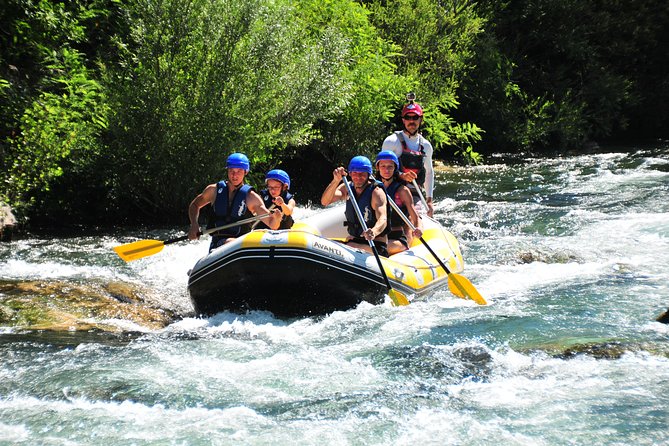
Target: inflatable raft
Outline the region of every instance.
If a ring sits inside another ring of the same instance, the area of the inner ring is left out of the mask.
[[[279,231],[256,230],[214,250],[196,263],[189,273],[188,290],[197,315],[210,315],[226,310],[237,312],[252,310],[266,310],[280,317],[320,315],[352,308],[364,301],[374,304],[383,303],[388,290],[374,255],[342,244],[347,235],[344,223],[344,206],[337,206],[323,211],[296,222],[292,229]],[[409,301],[431,293],[448,284],[448,275],[421,242],[416,239],[410,249],[381,260],[392,288],[406,295]],[[452,273],[462,272],[464,264],[457,240],[436,221],[428,217],[423,217],[424,239]]]

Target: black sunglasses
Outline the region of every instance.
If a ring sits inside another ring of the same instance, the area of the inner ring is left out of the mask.
[[[421,117],[417,115],[405,115],[402,119],[406,120],[415,121],[420,119]]]

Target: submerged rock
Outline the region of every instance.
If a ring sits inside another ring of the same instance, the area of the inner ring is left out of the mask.
[[[111,283],[100,285],[53,281],[0,281],[0,324],[21,329],[63,331],[79,331],[98,330],[116,332],[126,331],[121,326],[138,326],[134,331],[144,329],[153,330],[162,328],[174,321],[177,317],[170,311],[147,304],[143,297],[143,291],[134,285],[119,283]]]
[[[584,339],[563,339],[561,341],[549,344],[545,344],[526,349],[523,351],[533,351],[540,350],[554,357],[562,359],[571,359],[580,356],[589,356],[598,359],[614,360],[621,358],[625,353],[646,352],[655,355],[669,357],[669,346],[658,344],[631,342],[626,342],[611,340],[592,340],[583,343]]]
[[[583,261],[575,254],[564,250],[560,251],[552,252],[541,251],[537,249],[530,249],[530,250],[519,252],[517,258],[518,262],[523,264],[527,264],[535,262],[541,262],[551,264],[562,264]]]
[[[658,322],[666,324],[669,324],[669,310],[668,310],[661,314],[660,314],[656,320]]]
[[[584,355],[591,356],[598,359],[618,359],[625,353],[631,351],[630,345],[625,345],[619,342],[608,342],[601,344],[583,344],[574,346],[566,349],[560,354],[555,356],[566,359],[574,357],[578,355]]]

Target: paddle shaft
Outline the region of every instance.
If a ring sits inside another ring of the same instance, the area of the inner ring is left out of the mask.
[[[364,232],[368,230],[366,223],[347,179],[343,177],[343,181],[346,186],[350,201],[355,211],[357,217]],[[371,239],[368,242],[372,250],[377,262],[382,275],[384,281],[389,291],[392,290],[389,280],[381,262],[381,260],[375,245]]]
[[[388,195],[388,201],[393,209],[403,220],[410,228],[413,232],[416,228],[407,216],[403,213],[399,207],[392,198]],[[419,239],[437,261],[442,268],[448,273],[446,274],[451,274],[449,269],[424,239],[422,236]]]
[[[188,235],[186,235],[164,241],[156,240],[140,240],[130,243],[114,247],[114,251],[126,262],[135,260],[158,253],[162,250],[165,245],[174,243],[188,239]],[[228,228],[241,225],[267,217],[271,214],[269,213],[259,215],[232,223],[198,232],[198,236],[204,234],[208,234]]]
[[[197,234],[199,235],[206,235],[222,230],[260,220],[272,214],[270,213],[264,213],[228,224],[213,228],[202,231]],[[177,242],[187,240],[189,235],[185,235],[172,239],[167,240],[162,243],[166,245]]]
[[[251,226],[251,230],[257,229],[256,228],[260,222],[260,220],[256,220],[254,224]],[[276,206],[277,205],[273,204],[268,208],[269,211],[273,210]],[[269,215],[268,213],[267,215]]]
[[[416,190],[421,202],[425,208],[426,213],[428,209],[428,205],[427,202],[422,193],[420,188],[416,182],[415,178],[412,182],[413,185]]]

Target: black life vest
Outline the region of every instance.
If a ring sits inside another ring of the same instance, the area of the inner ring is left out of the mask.
[[[353,182],[349,182],[350,188],[355,197],[350,197],[346,202],[345,214],[346,218],[346,224],[349,235],[358,238],[362,237],[363,229],[359,222],[354,208],[351,199],[355,199],[365,221],[367,228],[371,228],[376,224],[377,220],[375,212],[371,204],[373,190],[377,187],[383,188],[383,184],[378,181],[371,181],[358,197]],[[386,235],[390,230],[390,224],[386,224],[386,226],[379,236]],[[392,216],[390,212],[389,205],[387,205],[387,220],[389,222]]]
[[[388,199],[392,199],[397,205],[404,215],[407,216],[408,214],[408,209],[404,204],[401,198],[399,192],[399,188],[404,184],[396,179],[386,188],[386,192],[388,195]],[[404,221],[397,212],[393,212],[388,220],[391,229],[403,229]]]
[[[420,141],[422,136],[418,135],[419,141],[419,151],[414,151],[409,149],[402,131],[398,133],[398,138],[402,146],[402,153],[399,158],[401,172],[412,171],[417,174],[417,184],[422,185],[424,184],[426,176],[426,170],[424,164],[425,152],[423,144]]]
[[[289,229],[294,225],[294,220],[291,215],[283,215],[281,222],[278,229],[281,230],[285,229]],[[260,192],[260,195],[264,203],[266,208],[269,209],[273,204],[273,198],[267,189],[265,189]],[[283,199],[286,204],[293,198],[293,194],[289,193],[287,190],[280,195]],[[270,229],[264,222],[260,221],[256,227],[258,229]]]

